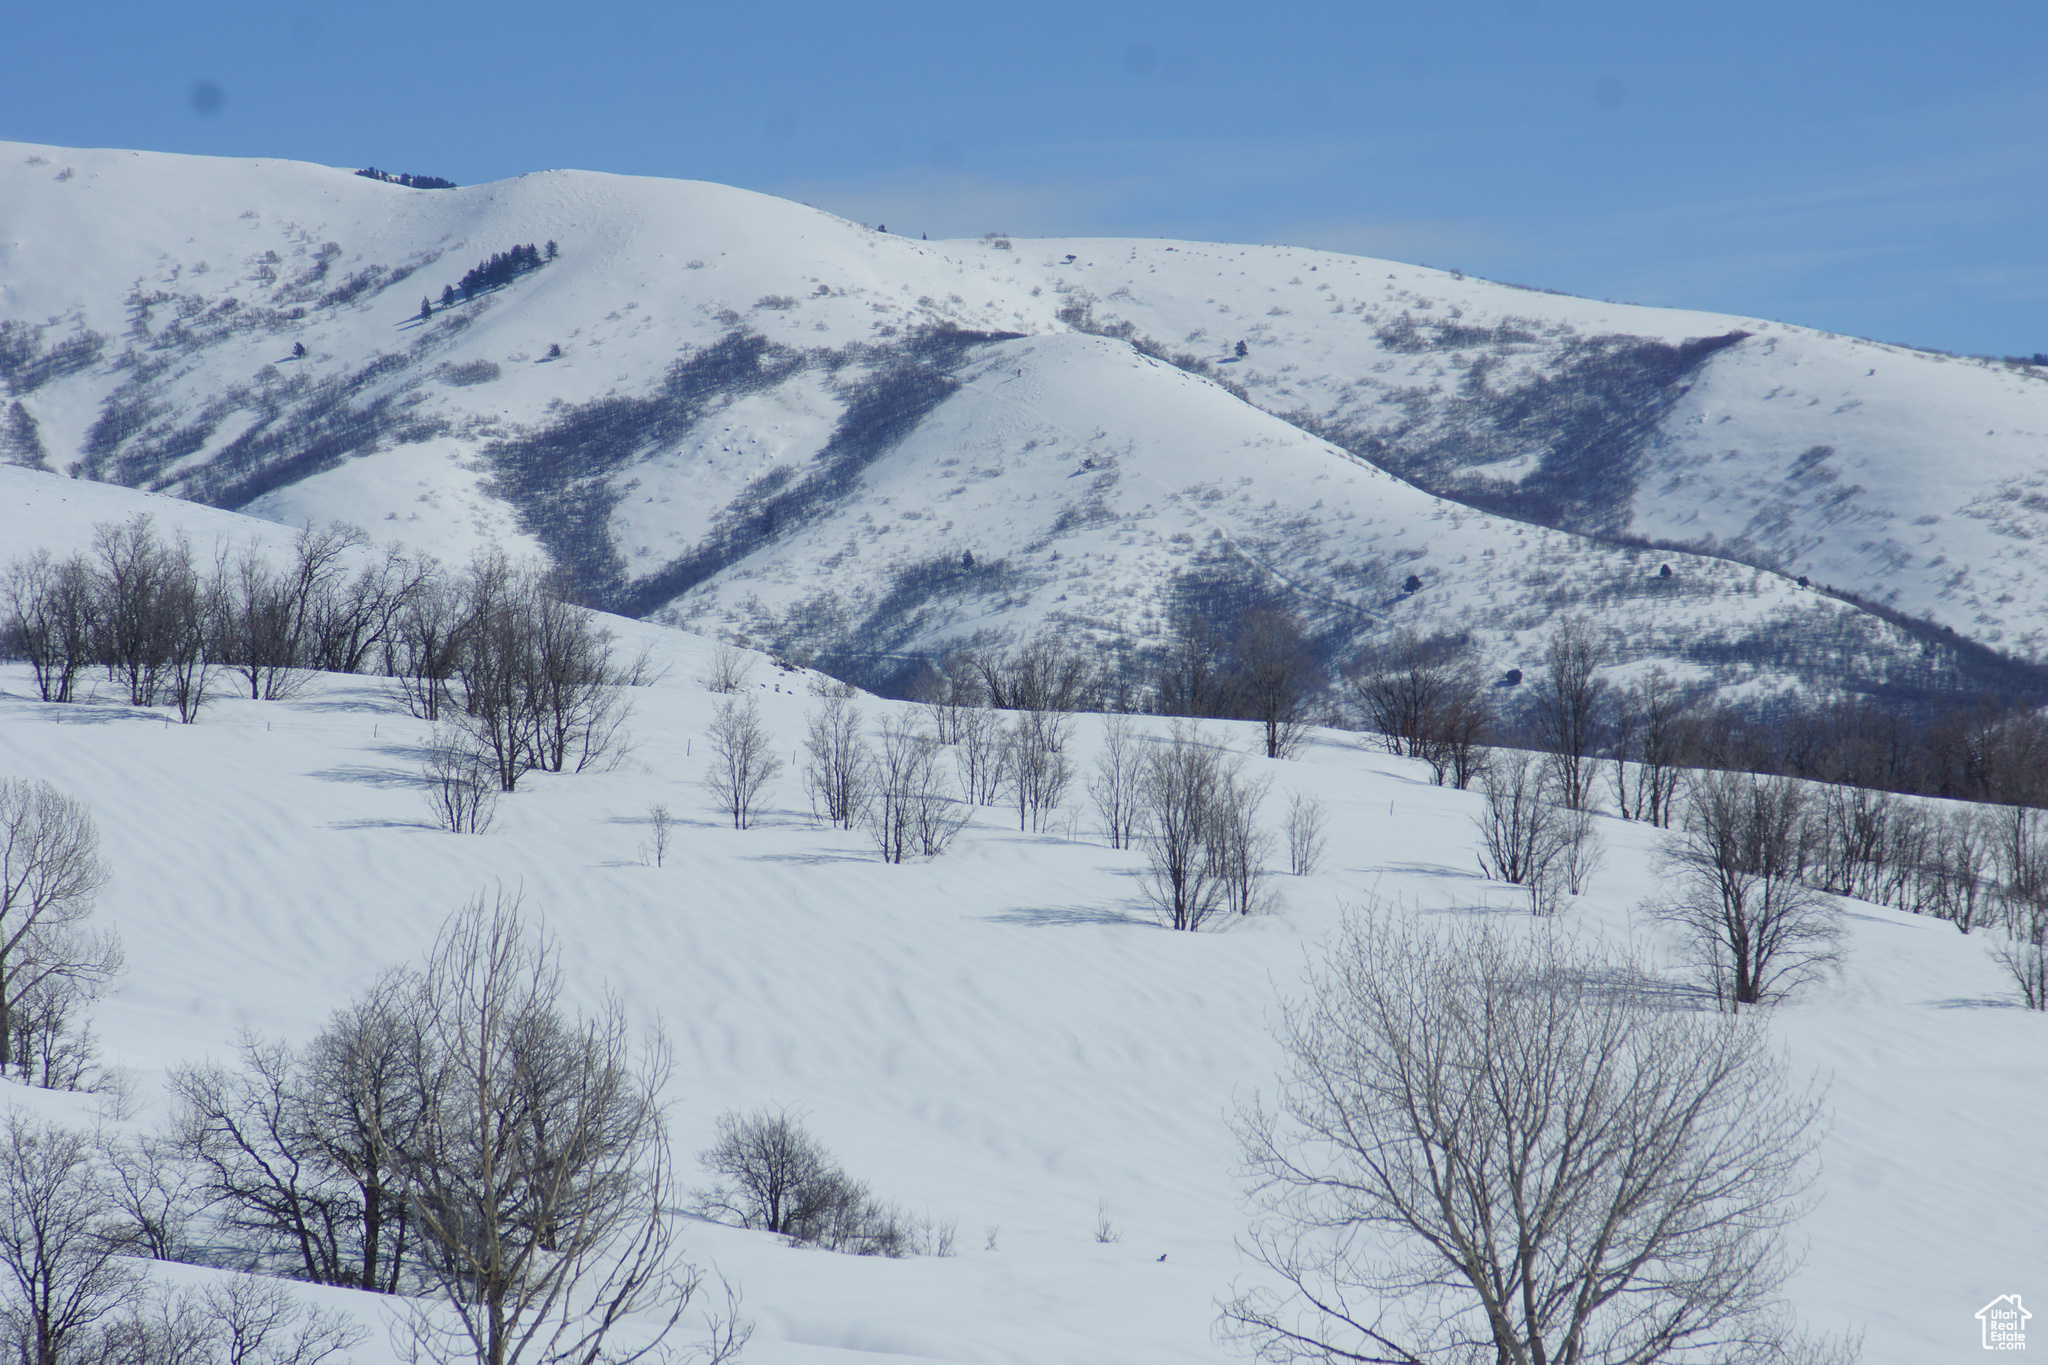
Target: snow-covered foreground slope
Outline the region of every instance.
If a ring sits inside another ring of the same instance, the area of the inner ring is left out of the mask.
[[[457,561],[482,544],[545,551],[574,572],[589,600],[821,651],[889,676],[873,657],[1050,625],[1137,649],[1171,605],[1276,597],[1314,616],[1330,648],[1404,624],[1471,631],[1497,666],[1526,666],[1548,615],[1580,608],[1611,617],[1622,657],[1654,656],[1688,672],[1735,663],[1718,685],[1848,676],[1941,688],[1954,678],[1898,632],[1768,576],[1674,553],[1629,554],[1522,523],[1728,545],[2028,653],[2043,622],[2028,557],[2046,388],[2026,375],[1745,320],[1593,303],[1327,252],[1155,242],[913,242],[771,197],[705,184],[553,171],[456,191],[415,191],[316,166],[9,145],[0,151],[0,456],[293,522],[341,518]],[[496,251],[549,241],[561,255],[509,284],[441,308],[442,290]],[[1492,510],[1481,516],[1377,474],[1372,465]],[[1669,561],[1677,584],[1642,581]]]
[[[1209,1335],[1217,1298],[1250,1271],[1232,1242],[1245,1225],[1227,1115],[1275,1075],[1271,1010],[1346,908],[1374,904],[1450,927],[1477,918],[1535,933],[1517,892],[1474,871],[1473,795],[1431,787],[1417,765],[1368,753],[1345,733],[1319,732],[1298,762],[1247,761],[1274,784],[1263,818],[1277,826],[1292,792],[1315,794],[1330,810],[1330,855],[1313,877],[1274,876],[1280,909],[1215,933],[1172,934],[1151,923],[1137,891],[1138,855],[1107,849],[1081,798],[1069,797],[1059,833],[1023,835],[1006,813],[986,809],[942,859],[885,866],[861,837],[815,826],[793,769],[777,774],[757,828],[733,831],[701,787],[709,641],[620,620],[672,664],[662,683],[636,690],[631,762],[608,774],[529,775],[482,837],[432,829],[415,780],[425,733],[369,678],[327,677],[294,702],[217,702],[194,727],[102,700],[61,707],[36,702],[21,667],[0,668],[0,774],[45,778],[90,805],[114,873],[102,910],[125,938],[131,970],[95,1019],[110,1055],[136,1072],[144,1125],[161,1121],[164,1068],[231,1049],[241,1029],[304,1039],[384,968],[419,957],[444,916],[480,891],[513,890],[561,936],[572,994],[617,990],[637,1022],[663,1025],[676,1044],[675,1143],[686,1166],[722,1110],[774,1103],[802,1108],[813,1131],[878,1194],[960,1225],[958,1256],[882,1262],[786,1248],[773,1237],[700,1224],[686,1230],[692,1256],[742,1283],[762,1365],[888,1360],[1172,1362],[1227,1359]],[[1815,1327],[1867,1330],[1866,1361],[1903,1365],[1964,1358],[1977,1349],[1974,1311],[1996,1295],[2035,1289],[2048,1176],[2037,1159],[2048,1086],[2042,1019],[2012,1006],[1982,943],[1935,921],[1852,903],[1846,971],[1770,1018],[1795,1067],[1825,1080],[1834,1117],[1795,1301]],[[1631,911],[1657,887],[1651,830],[1603,818],[1609,864],[1561,925],[1600,941],[1666,947]],[[794,753],[815,698],[763,663],[752,689],[780,749]],[[661,802],[681,819],[664,867],[643,864],[648,806]],[[7,1087],[5,1098],[88,1119],[91,1104]],[[1073,752],[1085,770],[1100,740],[1100,718],[1080,717]],[[1212,725],[1210,737],[1243,753],[1255,747],[1249,727]],[[1102,1202],[1123,1240],[1093,1240]],[[864,702],[871,724],[897,704]]]

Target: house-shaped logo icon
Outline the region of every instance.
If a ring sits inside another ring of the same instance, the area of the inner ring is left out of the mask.
[[[1999,1296],[1975,1314],[1982,1326],[1982,1346],[1988,1350],[2025,1350],[2025,1324],[2032,1314],[2024,1308],[2018,1294]]]

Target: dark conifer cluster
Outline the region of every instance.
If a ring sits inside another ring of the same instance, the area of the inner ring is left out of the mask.
[[[417,189],[457,189],[455,182],[439,177],[387,172],[374,167],[366,167],[355,171],[356,175],[386,183]]]
[[[493,254],[487,261],[471,269],[462,277],[457,286],[466,300],[486,291],[508,284],[519,276],[539,268],[557,255],[555,244],[551,240],[547,245],[545,260],[540,249],[531,244],[515,246],[508,251]]]

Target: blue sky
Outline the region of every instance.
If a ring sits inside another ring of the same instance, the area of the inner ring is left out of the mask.
[[[213,3],[185,6],[25,0],[9,9],[0,139],[375,165],[474,182],[552,166],[709,179],[791,196],[902,232],[1160,236],[1301,244],[1409,260],[1598,297],[1746,313],[1912,344],[1994,355],[2048,351],[2048,4],[1623,3],[747,3],[727,4]]]

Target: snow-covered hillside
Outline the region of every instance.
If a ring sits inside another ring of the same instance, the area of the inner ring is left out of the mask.
[[[2029,585],[2030,495],[2048,389],[2024,375],[1744,320],[1592,303],[1326,252],[1155,242],[910,241],[771,197],[705,184],[553,171],[455,191],[415,191],[320,166],[7,145],[0,153],[0,435],[6,458],[292,522],[341,518],[454,560],[485,544],[546,552],[575,573],[589,601],[798,649],[885,681],[906,653],[1049,627],[1141,650],[1174,606],[1277,597],[1304,609],[1333,653],[1395,626],[1468,633],[1495,668],[1527,666],[1559,612],[1594,613],[1623,659],[1656,658],[1714,685],[1956,684],[1953,662],[1890,626],[1790,582],[1803,572],[2031,654],[2043,609]],[[1784,576],[1688,554],[1624,550],[1528,523],[1726,545],[1782,564]],[[491,255],[523,243],[560,245],[558,260],[445,308],[442,291]]]
[[[1119,1365],[1230,1360],[1210,1336],[1218,1299],[1252,1271],[1233,1244],[1246,1225],[1227,1115],[1275,1076],[1270,1013],[1345,908],[1376,904],[1445,924],[1478,918],[1533,933],[1520,893],[1474,873],[1473,795],[1430,786],[1420,765],[1365,752],[1350,734],[1319,732],[1299,762],[1246,761],[1273,784],[1263,819],[1277,826],[1291,793],[1314,794],[1329,808],[1330,854],[1315,876],[1272,876],[1281,909],[1215,933],[1171,934],[1152,924],[1135,887],[1140,855],[1108,849],[1077,791],[1052,834],[1019,834],[1013,814],[987,808],[937,861],[885,866],[862,837],[816,826],[792,770],[775,777],[758,827],[735,832],[699,784],[714,697],[698,686],[713,645],[686,633],[618,620],[613,627],[666,653],[667,677],[635,692],[632,761],[611,773],[529,775],[482,837],[433,829],[415,781],[426,731],[368,677],[329,677],[291,702],[219,701],[192,727],[104,699],[63,706],[37,703],[22,667],[0,668],[0,775],[42,777],[90,806],[114,872],[102,910],[125,938],[130,971],[95,1019],[111,1058],[135,1072],[142,1129],[164,1121],[163,1070],[177,1062],[228,1054],[243,1028],[304,1041],[383,968],[418,958],[444,916],[482,889],[513,888],[562,936],[571,991],[584,1002],[616,989],[637,1022],[662,1021],[675,1044],[674,1142],[686,1167],[724,1109],[786,1103],[875,1193],[959,1224],[958,1256],[890,1261],[791,1249],[772,1236],[692,1223],[689,1252],[743,1285],[758,1365],[926,1360]],[[1816,1329],[1864,1329],[1869,1365],[1925,1365],[1976,1351],[1975,1310],[1997,1295],[2032,1289],[2048,1178],[2037,1158],[2048,1072],[2040,1017],[2013,1007],[1980,939],[1888,909],[1852,903],[1845,972],[1770,1017],[1797,1071],[1825,1081],[1834,1119],[1794,1301]],[[144,506],[198,544],[263,532],[242,518],[125,491],[12,471],[0,491],[0,541],[80,549],[91,524]],[[1655,886],[1652,830],[1602,818],[1610,862],[1564,923],[1592,940],[1669,947],[1632,910]],[[763,663],[751,689],[781,750],[794,751],[815,698]],[[681,819],[664,867],[644,865],[648,806],[660,801]],[[4,1099],[89,1124],[93,1102],[6,1086]],[[1080,718],[1073,753],[1085,768],[1100,742],[1100,718]],[[1250,726],[1212,725],[1207,734],[1242,753],[1257,748]],[[356,1354],[365,1363],[395,1358],[381,1334]],[[375,1301],[323,1290],[376,1323]],[[1100,1204],[1122,1240],[1094,1240]],[[871,724],[898,704],[864,702]]]

